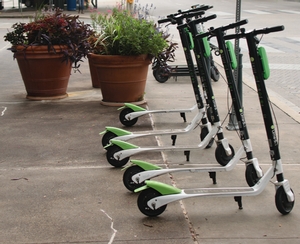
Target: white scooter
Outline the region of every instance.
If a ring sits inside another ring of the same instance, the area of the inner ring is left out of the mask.
[[[276,135],[275,126],[274,126],[267,92],[264,80],[268,78],[270,73],[266,53],[264,47],[257,47],[259,41],[256,36],[260,34],[266,34],[283,30],[284,26],[276,26],[276,27],[254,30],[246,33],[244,29],[238,34],[225,36],[226,39],[241,38],[246,38],[248,46],[251,64],[257,87],[259,91],[258,94],[266,132],[268,139],[272,164],[265,174],[251,187],[239,187],[211,188],[179,189],[169,185],[154,181],[145,181],[145,185],[135,190],[136,193],[141,191],[137,202],[139,210],[144,214],[151,217],[160,215],[166,208],[169,203],[176,201],[194,197],[233,197],[238,203],[240,209],[242,209],[242,196],[254,196],[259,194],[263,191],[270,180],[276,175],[275,190],[275,203],[279,212],[284,215],[289,214],[292,210],[294,205],[295,197],[288,180],[284,179],[282,163],[279,151],[279,146]],[[222,28],[217,29],[211,29],[209,34],[214,34],[218,40],[220,51],[225,49],[224,35]],[[252,165],[250,161],[246,166],[246,174],[253,175],[254,173]],[[203,37],[203,35],[199,35],[199,39]],[[229,83],[228,85],[234,85]]]

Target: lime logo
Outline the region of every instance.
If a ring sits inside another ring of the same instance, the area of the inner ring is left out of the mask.
[[[251,62],[254,62],[254,58],[252,57],[250,58]]]
[[[241,113],[244,111],[241,109],[238,111]]]
[[[221,55],[223,52],[223,50],[221,49],[219,51]]]
[[[275,127],[273,124],[271,127],[272,131]]]

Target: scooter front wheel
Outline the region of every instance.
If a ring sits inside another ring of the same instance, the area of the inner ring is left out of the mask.
[[[208,129],[207,127],[203,127],[201,131],[200,136],[201,141],[203,141],[205,138],[209,133]],[[214,138],[211,138],[211,139],[205,148],[207,149],[211,148],[214,142]]]
[[[153,209],[151,208],[147,205],[148,201],[161,195],[159,192],[151,188],[149,188],[141,192],[137,200],[138,207],[141,212],[147,216],[151,217],[155,217],[163,213],[165,210],[167,206],[167,205],[162,206],[157,209]]]
[[[234,150],[233,148],[229,143],[230,150],[231,148],[232,153],[231,155],[227,155],[225,150],[222,144],[218,144],[216,149],[215,152],[215,157],[218,163],[223,166],[226,166],[228,163],[233,157],[235,153],[234,154]]]
[[[260,179],[257,175],[255,168],[253,164],[248,164],[246,167],[245,175],[246,181],[248,185],[249,186],[251,187],[255,185]]]
[[[276,206],[279,212],[284,215],[289,214],[292,210],[294,205],[294,201],[290,202],[288,201],[286,193],[284,190],[283,186],[280,186],[276,191],[275,200]],[[292,189],[291,190],[293,193]]]
[[[122,150],[123,149],[118,146],[115,145],[111,146],[107,149],[106,157],[108,162],[113,166],[118,168],[123,166],[129,161],[129,157],[122,159],[123,160],[118,160],[114,158],[114,154]]]
[[[102,145],[103,147],[107,146],[110,142],[110,140],[116,137],[117,135],[114,133],[110,131],[109,131],[105,132],[105,133],[102,138]]]
[[[128,127],[130,127],[134,125],[138,120],[138,118],[135,118],[131,120],[127,120],[125,116],[130,113],[134,112],[134,110],[131,110],[133,109],[126,107],[128,108],[125,108],[120,112],[119,117],[120,122],[124,125]]]
[[[134,175],[144,171],[144,169],[137,165],[133,165],[133,166],[128,167],[125,171],[123,175],[123,183],[126,188],[130,191],[134,192],[134,190],[144,185],[145,184],[144,182],[136,183],[132,180],[132,176],[134,176]]]

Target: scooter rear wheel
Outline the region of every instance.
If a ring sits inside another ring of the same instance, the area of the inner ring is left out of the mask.
[[[132,109],[127,107],[128,108],[125,108],[120,112],[119,117],[120,122],[124,125],[128,127],[130,127],[134,125],[138,120],[138,118],[135,118],[131,120],[127,120],[125,116],[130,113],[135,112]]]
[[[211,67],[210,71],[212,80],[214,80],[216,82],[219,80],[220,74],[218,70],[215,66],[211,66]]]
[[[167,206],[167,205],[162,206],[157,209],[151,209],[147,204],[147,202],[156,197],[161,196],[161,194],[157,191],[151,188],[149,188],[141,192],[137,200],[138,207],[141,212],[147,216],[151,217],[155,217],[163,213],[165,210]]]
[[[103,147],[107,146],[110,142],[110,140],[116,137],[117,135],[114,133],[110,131],[109,131],[105,132],[105,133],[102,138],[102,145]]]
[[[294,200],[293,202],[289,202],[287,198],[287,196],[284,190],[283,186],[280,186],[276,191],[275,200],[276,206],[279,212],[284,215],[288,214],[292,211],[294,204]],[[293,192],[292,188],[291,191]]]
[[[164,72],[164,69],[160,68],[157,68],[153,70],[153,75],[156,80],[160,83],[164,83],[169,79],[169,75]]]
[[[137,165],[133,165],[133,166],[128,167],[125,171],[123,175],[123,183],[124,185],[129,191],[134,192],[134,190],[146,184],[144,182],[136,183],[132,180],[132,176],[141,172],[145,171],[144,169]]]
[[[114,158],[114,154],[122,150],[124,150],[118,146],[114,145],[111,145],[107,150],[106,157],[108,162],[113,166],[118,168],[123,166],[129,161],[129,157],[125,158],[121,160],[118,160]]]

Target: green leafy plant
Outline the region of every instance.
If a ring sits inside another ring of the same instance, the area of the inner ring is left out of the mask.
[[[91,26],[79,20],[79,16],[72,16],[64,13],[59,9],[54,10],[42,11],[37,11],[35,18],[28,23],[15,23],[12,27],[13,31],[7,33],[4,37],[4,39],[12,44],[11,51],[16,53],[16,46],[23,46],[25,51],[29,46],[37,46],[44,45],[48,46],[48,52],[55,52],[54,45],[59,45],[63,51],[64,57],[64,61],[70,61],[75,69],[78,70],[80,61],[91,51],[91,46],[88,39],[94,32],[91,27]]]
[[[168,47],[168,40],[167,42],[168,35],[160,31],[156,26],[154,22],[146,19],[136,17],[129,11],[118,8],[114,8],[111,13],[101,14],[91,14],[92,25],[96,33],[90,37],[89,40],[93,48],[93,53],[105,55],[134,55],[147,54],[152,57],[158,56],[162,51]]]

